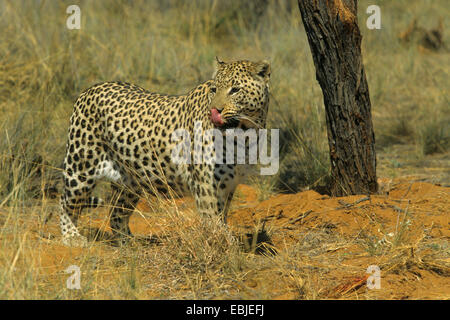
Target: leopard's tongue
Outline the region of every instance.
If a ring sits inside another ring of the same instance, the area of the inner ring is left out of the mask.
[[[215,109],[211,109],[211,120],[215,126],[222,126],[224,123],[222,118],[221,115],[218,110],[214,108]]]

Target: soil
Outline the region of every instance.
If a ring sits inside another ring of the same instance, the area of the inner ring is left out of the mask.
[[[280,265],[250,271],[243,280],[250,299],[258,299],[258,292],[270,292],[269,299],[450,299],[450,218],[450,188],[409,178],[380,179],[380,193],[376,195],[358,195],[334,198],[309,190],[294,194],[283,194],[275,195],[264,201],[258,201],[258,192],[250,186],[242,185],[238,188],[227,223],[240,238],[246,250],[255,255],[277,256]],[[23,250],[23,255],[33,252],[27,263],[18,258],[16,268],[22,263],[39,265],[42,274],[57,278],[66,277],[61,267],[83,258],[84,248],[68,248],[55,241],[59,236],[57,219],[53,218],[47,227],[48,237],[52,239]],[[158,235],[165,232],[157,221],[163,217],[146,217],[135,213],[130,220],[131,231],[138,236]],[[99,215],[94,218],[89,215],[81,219],[80,224],[94,226],[109,232],[106,216]],[[90,247],[90,253],[107,260],[111,250],[102,245]],[[177,200],[178,207],[193,207],[193,200],[188,198]],[[142,200],[137,208],[139,212],[151,211],[151,205]],[[38,237],[35,230],[22,236],[30,240]],[[379,268],[379,274],[368,274],[368,268]],[[24,220],[23,224],[37,225],[35,221]],[[243,296],[222,296],[224,300]],[[7,211],[0,215],[7,221]]]
[[[256,234],[257,242],[254,252],[262,254],[288,254],[296,250],[301,252],[301,267],[308,266],[317,270],[315,279],[310,279],[310,283],[317,288],[317,298],[326,299],[446,299],[450,298],[450,188],[421,181],[421,177],[408,176],[407,178],[379,179],[380,191],[378,195],[358,195],[334,198],[310,190],[294,194],[277,195],[259,203],[256,189],[246,185],[239,185],[227,222],[236,233],[242,236],[243,241],[251,247],[252,239]],[[253,290],[270,287],[273,292],[279,292],[273,298],[288,299],[299,299],[298,289],[284,287],[278,278],[270,275],[273,270],[267,270],[256,274],[248,280]],[[371,274],[367,273],[368,267],[373,265],[380,267],[380,288],[368,289],[367,280]],[[136,215],[132,221],[132,229],[144,233],[142,221]],[[190,198],[186,205],[194,206]],[[145,204],[141,202],[141,209],[145,210]]]
[[[258,224],[269,230],[271,243],[276,249],[285,250],[295,245],[299,250],[310,250],[305,256],[310,264],[322,268],[316,286],[323,289],[322,298],[358,298],[358,294],[364,293],[366,298],[393,299],[448,299],[450,295],[450,252],[449,248],[450,230],[450,188],[423,182],[415,182],[413,176],[406,179],[380,179],[381,194],[368,196],[360,195],[335,198],[322,195],[312,190],[295,194],[277,195],[265,201],[257,203],[255,190],[247,186],[241,186],[240,191],[243,196],[238,208],[231,213],[229,221],[232,226],[250,231]],[[366,281],[370,275],[366,272],[370,265],[380,266],[380,289],[367,290]],[[284,298],[295,298],[295,294],[280,296]]]

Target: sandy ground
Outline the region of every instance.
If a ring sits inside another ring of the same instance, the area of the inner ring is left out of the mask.
[[[302,250],[309,250],[307,262],[313,267],[322,268],[316,284],[326,292],[323,297],[338,298],[357,298],[359,293],[364,293],[367,297],[385,299],[438,299],[450,297],[450,252],[449,248],[450,226],[450,188],[422,182],[413,182],[410,177],[408,182],[402,179],[391,180],[385,179],[380,180],[383,191],[381,195],[332,198],[310,191],[286,195],[278,195],[260,203],[255,202],[255,191],[242,185],[241,190],[247,200],[242,202],[242,207],[232,212],[230,220],[232,226],[251,229],[254,224],[265,224],[265,228],[270,229],[271,241],[275,248],[286,248],[297,245]],[[366,281],[369,275],[366,271],[370,265],[380,266],[380,289],[367,290]],[[288,295],[282,298],[296,298]]]
[[[228,224],[251,256],[276,257],[273,262],[246,272],[239,285],[212,298],[326,299],[450,299],[450,252],[449,248],[450,228],[450,188],[419,181],[409,178],[380,179],[381,194],[369,196],[362,195],[334,198],[310,190],[294,194],[276,195],[262,202],[258,202],[256,189],[241,184],[236,194],[228,220]],[[43,281],[43,286],[64,282],[67,277],[63,270],[70,264],[93,263],[104,267],[99,286],[107,287],[109,278],[113,279],[121,268],[121,249],[100,243],[89,248],[67,248],[59,243],[58,219],[52,218],[45,228],[50,240],[42,239],[42,231],[37,230],[37,214],[25,217],[16,223],[22,226],[30,225],[26,232],[11,233],[11,237],[18,237],[19,248],[11,247],[10,255],[5,251],[10,270],[33,267],[38,269],[37,274]],[[168,233],[169,223],[161,223],[165,216],[141,214],[151,210],[151,205],[142,200],[130,222],[132,232],[139,236],[156,236]],[[79,224],[93,226],[109,232],[106,215],[102,214],[84,216]],[[151,274],[142,272],[138,279],[151,283],[160,280],[165,271],[158,271]],[[164,298],[164,293],[153,288],[133,298]],[[192,199],[182,199],[177,201],[178,208],[193,208]],[[372,275],[367,272],[370,266],[376,266],[380,272]],[[150,253],[159,249],[157,243],[147,249]],[[63,298],[82,298],[84,297],[63,294]],[[4,210],[2,224],[9,224]],[[111,298],[100,293],[95,298]],[[194,295],[193,297],[207,298],[210,296]],[[180,298],[193,296],[180,294]],[[367,285],[368,277],[373,286]],[[31,243],[25,246],[25,239]]]
[[[265,201],[257,202],[257,191],[246,185],[240,185],[227,222],[249,245],[258,229],[257,254],[289,254],[294,250],[302,251],[301,265],[310,267],[317,298],[346,299],[368,298],[373,299],[450,299],[450,188],[423,182],[415,182],[414,177],[393,179],[380,179],[380,195],[365,196],[361,195],[333,198],[311,190],[294,194],[277,195]],[[254,290],[270,287],[275,299],[298,299],[298,292],[272,274],[273,269],[254,273],[249,282]],[[372,274],[366,273],[369,266],[380,267],[379,289],[368,289],[367,280]],[[145,233],[136,215],[132,221],[134,231]],[[192,205],[192,200],[187,200],[188,204]]]

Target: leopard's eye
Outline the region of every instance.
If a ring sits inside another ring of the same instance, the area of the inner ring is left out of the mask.
[[[231,95],[238,92],[240,89],[239,87],[233,87],[229,90],[229,94]]]
[[[210,90],[211,93],[216,93],[216,87],[211,87]]]

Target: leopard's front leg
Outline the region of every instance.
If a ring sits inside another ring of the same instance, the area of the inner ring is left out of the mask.
[[[192,177],[191,190],[196,202],[197,208],[200,214],[210,216],[219,214],[223,217],[223,221],[226,222],[226,218],[237,183],[234,165],[223,165],[215,164],[207,165],[203,164],[194,166],[192,172]]]
[[[234,193],[239,182],[239,178],[237,172],[236,165],[224,164],[216,164],[214,168],[214,187],[217,193],[219,211],[223,216],[224,221],[226,222],[226,219]]]

